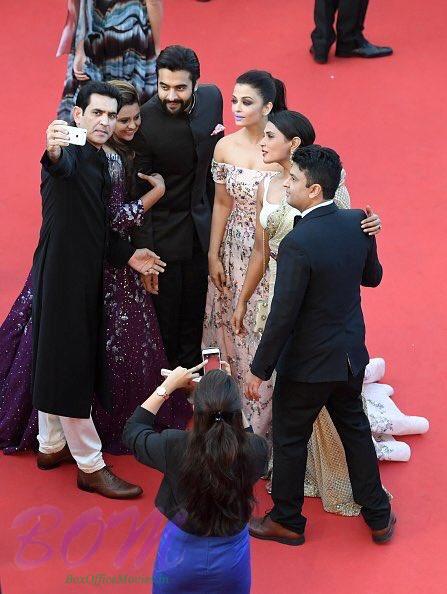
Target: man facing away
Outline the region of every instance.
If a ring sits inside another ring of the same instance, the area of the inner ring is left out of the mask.
[[[120,99],[119,93],[113,86],[100,82],[89,82],[80,91],[72,114],[76,125],[87,130],[86,146],[69,145],[67,123],[57,120],[51,123],[47,130],[47,147],[42,159],[42,224],[39,242],[33,260],[33,403],[38,411],[39,440],[38,467],[45,470],[57,467],[63,462],[76,461],[78,468],[78,488],[112,498],[134,498],[142,492],[140,487],[123,481],[112,473],[103,460],[100,440],[91,417],[92,399],[94,392],[106,410],[111,404],[105,380],[104,345],[102,318],[103,293],[102,286],[104,258],[117,267],[129,265],[144,275],[162,263],[148,250],[137,250],[109,229],[107,223],[107,202],[111,188],[106,157],[102,147],[113,133]]]
[[[155,295],[154,302],[167,357],[172,368],[180,365],[189,369],[201,360],[201,343],[207,287],[208,265],[207,255],[209,242],[214,184],[209,170],[215,145],[222,136],[222,95],[215,85],[199,85],[200,65],[195,52],[191,49],[174,45],[164,49],[157,58],[158,94],[142,107],[142,124],[134,140],[136,172],[161,174],[165,180],[166,194],[146,213],[144,225],[132,234],[134,246],[154,249],[167,264],[165,273],[159,277],[151,277],[150,281],[158,281],[158,288],[146,281],[146,288]],[[147,189],[140,182],[136,190],[142,195]]]
[[[359,226],[364,213],[359,210],[339,210],[332,201],[340,178],[342,162],[333,150],[314,145],[299,149],[295,152],[289,178],[285,182],[288,203],[299,211],[295,226],[280,245],[274,297],[264,333],[252,364],[247,396],[256,399],[261,382],[269,379],[275,367],[277,376],[273,398],[273,452],[274,466],[272,492],[274,507],[265,517],[251,519],[250,530],[252,536],[291,545],[303,544],[306,520],[302,513],[307,447],[314,422],[323,406],[327,409],[340,436],[345,452],[355,502],[361,506],[361,512],[372,533],[373,540],[378,543],[388,541],[393,533],[395,518],[381,483],[369,422],[362,406],[361,392],[365,368],[369,359],[365,343],[365,326],[361,307],[360,286],[376,287],[382,279],[382,268],[378,259],[375,238],[365,235]]]

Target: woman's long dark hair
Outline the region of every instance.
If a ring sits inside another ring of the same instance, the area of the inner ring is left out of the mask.
[[[253,472],[250,465],[250,442],[243,427],[240,392],[234,379],[221,370],[213,370],[204,375],[195,391],[194,400],[194,425],[188,437],[188,442],[181,468],[180,489],[184,496],[181,507],[187,512],[187,524],[196,534],[207,536],[227,536],[235,533],[235,529],[248,522],[253,507]]]
[[[315,131],[310,121],[302,114],[298,112],[286,110],[268,114],[268,120],[290,141],[295,137],[299,137],[301,141],[300,147],[312,145],[316,139]]]
[[[274,112],[287,109],[286,100],[286,91],[285,84],[279,79],[273,77],[269,72],[261,70],[250,70],[239,76],[236,80],[236,84],[246,84],[254,88],[262,98],[265,104],[271,102],[273,106],[271,111]]]
[[[135,157],[135,153],[130,144],[124,141],[117,139],[113,134],[107,144],[120,156],[123,163],[125,173],[126,187],[130,196],[133,194],[134,183],[133,174],[133,162]],[[108,82],[119,91],[121,99],[120,104],[120,110],[123,106],[138,104],[140,107],[140,102],[137,90],[129,82],[121,80],[112,80]]]

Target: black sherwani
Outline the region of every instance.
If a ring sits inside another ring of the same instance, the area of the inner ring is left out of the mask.
[[[117,266],[124,266],[134,251],[133,247],[107,228],[107,201],[111,186],[105,154],[88,143],[82,147],[72,145],[63,149],[60,160],[54,165],[45,153],[42,159],[42,174],[41,193],[43,204],[41,232],[33,263],[33,404],[40,411],[57,415],[78,418],[89,418],[94,391],[105,408],[110,406],[105,377],[102,313],[103,299],[102,283],[104,257]]]
[[[207,255],[209,243],[214,185],[210,171],[210,165],[215,146],[223,133],[212,135],[216,125],[222,123],[222,95],[215,85],[200,85],[195,93],[194,106],[190,112],[172,116],[165,112],[157,95],[142,107],[142,124],[133,142],[136,151],[135,170],[145,173],[159,173],[165,178],[166,194],[146,213],[143,226],[135,229],[132,235],[135,246],[152,248],[167,264],[166,270],[159,278],[159,296],[153,299],[167,356],[171,367],[179,365],[190,367],[200,362],[201,358],[200,350],[207,288],[208,266]],[[147,191],[148,184],[139,180],[138,185],[139,196]]]

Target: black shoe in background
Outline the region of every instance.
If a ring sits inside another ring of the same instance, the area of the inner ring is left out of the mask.
[[[315,46],[311,46],[310,50],[309,50],[315,62],[319,64],[326,64],[328,60],[328,51],[316,51],[314,47]]]
[[[350,57],[373,58],[378,58],[388,56],[394,53],[391,47],[383,46],[379,46],[372,44],[365,39],[357,48],[346,50],[342,48],[337,47],[335,54],[338,57]]]

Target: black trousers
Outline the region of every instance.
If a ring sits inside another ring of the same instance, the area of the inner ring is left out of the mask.
[[[326,406],[343,444],[352,488],[354,501],[362,507],[361,512],[366,523],[373,529],[381,529],[387,526],[390,514],[390,503],[381,483],[376,454],[372,439],[369,421],[363,409],[361,395],[364,372],[355,377],[350,375],[347,382],[307,383],[299,383],[277,376],[273,398],[273,455],[274,465],[272,491],[274,506],[270,514],[271,519],[298,533],[303,533],[307,519],[301,514],[304,497],[304,483],[307,458],[307,445],[312,433],[313,424],[323,406]]]
[[[207,255],[197,250],[190,260],[178,262],[168,262],[164,273],[159,275],[159,295],[154,297],[154,304],[167,357],[172,369],[179,365],[189,368],[201,362],[201,345],[208,279],[208,264]]]
[[[337,49],[342,50],[351,50],[357,48],[364,39],[363,35],[364,23],[369,0],[315,0],[314,14],[315,28],[311,35],[313,46],[316,52],[327,52],[336,39],[337,41]],[[336,34],[334,28],[335,15],[338,10],[336,29]]]

